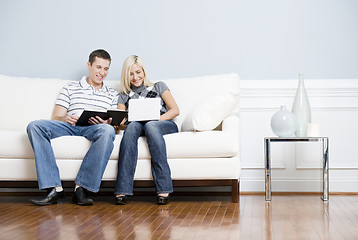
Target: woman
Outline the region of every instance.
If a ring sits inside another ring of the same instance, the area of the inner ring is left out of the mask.
[[[133,122],[123,126],[125,130],[121,141],[118,164],[118,172],[115,190],[116,200],[116,204],[123,205],[126,203],[128,195],[133,195],[133,180],[137,162],[138,152],[137,140],[141,136],[146,136],[149,149],[151,156],[151,162],[152,174],[157,193],[157,204],[164,205],[169,202],[169,193],[173,192],[171,174],[167,159],[166,147],[163,135],[178,132],[178,128],[172,119],[179,115],[179,109],[170,91],[164,82],[158,82],[154,84],[147,79],[145,67],[143,62],[138,56],[132,55],[125,60],[122,70],[120,95],[118,101],[118,108],[124,110],[128,108],[129,99],[158,97],[162,99],[161,115],[159,121]]]

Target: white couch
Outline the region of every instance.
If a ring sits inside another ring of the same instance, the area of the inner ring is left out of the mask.
[[[175,120],[181,132],[165,136],[168,158],[171,169],[174,186],[218,186],[231,185],[233,202],[238,202],[240,169],[239,150],[239,125],[238,104],[239,76],[235,74],[226,74],[193,78],[171,79],[163,80],[169,87],[180,109],[180,115]],[[55,101],[61,89],[69,80],[37,78],[13,77],[0,75],[1,88],[0,93],[1,114],[0,123],[0,183],[37,181],[33,151],[29,143],[26,132],[26,126],[30,121],[40,119],[50,119]],[[82,137],[65,136],[51,140],[52,144],[63,181],[73,181],[78,171],[82,159],[90,145],[90,141]],[[141,137],[139,141],[139,154],[135,178],[138,187],[140,182],[147,183],[151,181],[150,156],[145,138]],[[118,154],[122,131],[116,137],[114,144],[114,149],[103,177],[103,181],[112,181],[116,178]],[[119,90],[119,81],[104,80],[107,84]],[[222,123],[214,130],[210,130],[220,122]]]

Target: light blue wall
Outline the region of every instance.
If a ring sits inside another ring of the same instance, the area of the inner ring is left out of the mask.
[[[137,53],[146,61],[150,79],[160,79],[238,72],[242,79],[279,79],[296,78],[296,73],[303,72],[306,78],[358,78],[358,0],[352,0],[152,0],[123,1],[107,0],[0,0],[0,74],[19,76],[77,79],[87,72],[86,65],[88,54],[93,50],[99,48],[107,49],[111,54],[113,59],[109,78],[119,79],[122,64],[126,56]]]

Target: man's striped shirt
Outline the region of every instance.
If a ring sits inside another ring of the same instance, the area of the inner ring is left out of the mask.
[[[63,88],[58,97],[56,104],[63,107],[67,109],[67,115],[76,115],[80,116],[82,114],[83,110],[106,111],[109,109],[116,109],[119,95],[117,91],[110,87],[103,84],[102,88],[95,91],[94,87],[87,83],[87,78],[85,75],[80,81],[76,81],[67,83]]]

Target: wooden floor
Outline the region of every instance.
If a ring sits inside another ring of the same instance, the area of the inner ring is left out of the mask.
[[[231,203],[231,196],[218,196],[214,197],[202,196],[172,196],[170,204],[163,206],[156,205],[154,196],[138,196],[129,199],[129,203],[124,206],[113,205],[113,198],[109,196],[100,196],[94,197],[95,205],[83,207],[72,204],[69,196],[67,203],[42,207],[34,206],[28,202],[28,197],[20,196],[14,197],[0,196],[0,240],[43,239],[152,239],[272,239],[335,239],[358,239],[358,196],[348,196],[332,195],[327,203],[322,202],[318,195],[273,195],[271,202],[266,202],[263,195],[240,195],[240,203]]]

